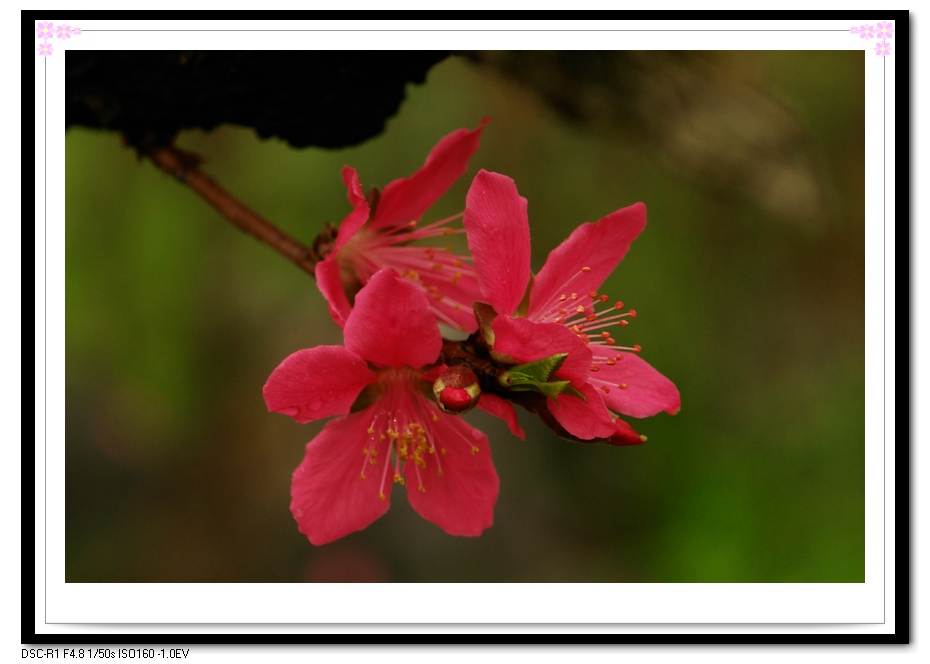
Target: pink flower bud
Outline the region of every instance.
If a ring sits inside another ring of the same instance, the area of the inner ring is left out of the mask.
[[[438,405],[445,412],[455,414],[461,414],[470,410],[478,403],[481,391],[476,374],[469,368],[463,365],[458,365],[446,368],[435,381],[433,387],[433,391]]]

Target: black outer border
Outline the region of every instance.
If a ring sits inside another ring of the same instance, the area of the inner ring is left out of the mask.
[[[529,625],[487,624],[487,636],[442,634],[443,625],[425,625],[422,634],[287,634],[247,633],[250,629],[273,630],[273,625],[240,625],[241,633],[201,634],[182,633],[142,634],[132,632],[136,624],[92,625],[93,633],[37,633],[34,625],[36,580],[35,573],[35,447],[22,435],[21,498],[21,643],[43,650],[47,646],[132,645],[176,647],[180,645],[421,645],[428,643],[463,646],[498,645],[739,645],[762,644],[793,645],[909,645],[913,620],[911,510],[915,471],[911,465],[914,429],[912,396],[914,375],[909,363],[914,340],[911,310],[913,203],[911,137],[913,133],[910,19],[908,10],[883,10],[801,11],[529,11],[520,13],[524,20],[537,20],[837,20],[843,25],[855,25],[865,15],[879,16],[895,22],[894,51],[897,72],[891,88],[900,109],[897,116],[906,122],[896,123],[897,171],[907,175],[894,182],[896,199],[906,205],[906,264],[908,277],[908,396],[907,445],[897,445],[895,456],[895,607],[895,632],[891,634],[838,633],[746,633],[754,624],[731,625],[740,632],[693,634],[579,634],[585,625],[535,624],[533,629],[545,629],[551,633],[521,634],[506,633],[506,628],[522,629]],[[204,17],[202,12],[142,11],[28,11],[21,12],[24,53],[22,68],[22,136],[33,134],[34,95],[27,91],[27,82],[34,80],[35,24],[51,15],[66,13],[74,19],[138,20],[143,19],[165,20]],[[285,16],[294,20],[349,20],[361,16],[358,12],[336,11],[296,12],[239,11],[210,13],[211,19],[269,20]],[[489,20],[487,11],[417,12],[417,18],[428,20]],[[38,158],[33,142],[22,141],[22,170]],[[367,20],[398,18],[387,11],[366,11],[362,16]],[[34,404],[34,413],[41,409],[47,422],[46,404]],[[24,271],[23,294],[33,281]],[[707,624],[710,629],[728,628],[728,624]],[[23,266],[32,263],[23,248]],[[839,627],[832,624],[824,624],[825,631]],[[681,624],[682,630],[702,626]],[[410,629],[415,626],[404,624],[399,629]],[[815,628],[804,623],[799,629]],[[214,626],[201,625],[207,631]]]

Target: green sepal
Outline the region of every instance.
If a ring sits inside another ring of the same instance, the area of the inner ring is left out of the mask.
[[[531,362],[518,365],[501,374],[498,379],[501,386],[511,391],[520,392],[534,391],[556,400],[560,394],[567,394],[586,400],[584,396],[566,380],[560,380],[550,381],[549,379],[562,365],[568,354],[562,353]]]
[[[538,382],[547,382],[552,374],[560,368],[567,357],[568,353],[560,353],[538,360],[518,365],[511,368],[508,371],[513,382],[533,381]]]
[[[528,381],[519,383],[511,384],[509,388],[512,391],[532,391],[540,393],[546,396],[557,400],[560,395],[567,394],[581,398],[586,400],[583,394],[571,385],[569,381],[560,381],[546,382]]]

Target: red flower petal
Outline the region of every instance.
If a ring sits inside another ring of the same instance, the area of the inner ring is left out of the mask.
[[[480,398],[477,407],[502,420],[507,424],[511,432],[523,440],[525,440],[525,433],[518,423],[516,411],[513,405],[509,402],[492,394],[487,393],[483,393]]]
[[[476,301],[481,299],[479,287],[476,279],[470,275],[463,277],[450,284],[448,273],[437,272],[432,270],[424,270],[419,273],[419,281],[426,289],[426,294],[434,311],[437,320],[453,327],[470,333],[477,329],[477,324],[471,304]]]
[[[628,423],[618,418],[615,420],[616,432],[606,443],[620,446],[631,445],[639,445],[645,443],[645,438],[636,433]]]
[[[302,532],[315,545],[325,544],[366,527],[386,512],[389,507],[390,480],[384,485],[385,499],[380,499],[382,465],[370,466],[363,451],[369,443],[367,410],[328,422],[319,435],[307,444],[305,458],[293,474],[291,493],[291,510]],[[388,459],[387,442],[379,450],[381,458]],[[364,468],[367,479],[360,479]]]
[[[341,276],[341,267],[331,254],[315,266],[315,274],[318,287],[327,301],[330,314],[339,327],[343,328],[352,308],[346,295],[344,286]]]
[[[361,357],[339,346],[319,346],[314,348],[297,351],[288,357],[274,370],[263,388],[263,394],[269,411],[281,413],[292,417],[300,423],[347,413],[358,395],[363,388],[375,381],[376,377]]]
[[[591,376],[591,381],[596,387],[605,386],[610,390],[606,394],[601,390],[603,400],[611,410],[636,418],[650,417],[664,410],[670,414],[676,414],[680,409],[681,403],[679,391],[673,383],[636,354],[630,353],[621,353],[622,359],[618,359],[614,365],[599,364],[599,371]]]
[[[535,277],[531,292],[528,317],[535,318],[545,315],[563,293],[586,293],[597,290],[626,254],[632,242],[646,226],[646,209],[644,204],[637,203],[605,216],[597,222],[582,224],[558,247],[551,252],[544,266]]]
[[[417,368],[436,362],[442,347],[442,339],[434,316],[430,309],[426,296],[411,282],[402,278],[390,269],[383,269],[376,273],[356,297],[355,306],[344,327],[345,344],[348,349],[378,366],[400,368],[406,366]]]
[[[564,394],[560,395],[558,399],[547,399],[548,408],[557,421],[571,434],[581,439],[588,440],[603,438],[610,438],[616,431],[615,425],[598,391],[592,386],[587,384],[578,388],[587,400]]]
[[[491,119],[485,118],[476,130],[459,129],[442,138],[429,154],[423,167],[408,178],[395,180],[385,186],[380,196],[371,224],[372,229],[382,229],[405,224],[413,220],[418,220],[429,207],[462,175],[466,172],[469,159],[479,146],[479,138],[484,126]]]
[[[369,208],[367,202],[362,193],[362,189],[356,170],[346,165],[342,171],[343,180],[347,190],[349,203],[353,205],[354,209],[341,223],[338,232],[336,243],[337,250],[346,244],[369,218]]]
[[[510,315],[514,313],[524,296],[530,277],[530,237],[525,198],[519,196],[512,178],[482,170],[477,174],[468,192],[463,222],[482,292],[487,302],[500,314]]]
[[[587,382],[591,364],[591,351],[586,344],[572,332],[562,325],[553,323],[535,323],[525,318],[511,318],[507,316],[497,316],[491,326],[495,336],[493,347],[494,352],[509,356],[519,363],[530,362],[566,352],[569,354],[556,374],[559,379],[571,381],[572,385],[578,388]]]
[[[450,535],[476,536],[492,525],[494,508],[499,492],[499,480],[492,462],[487,437],[456,416],[442,414],[438,421],[430,422],[428,434],[435,447],[435,453],[426,457],[426,468],[421,468],[410,460],[404,466],[409,501],[414,510],[425,519],[439,526]]]

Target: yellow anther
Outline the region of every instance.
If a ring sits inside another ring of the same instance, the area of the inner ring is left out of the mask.
[[[375,433],[375,429],[371,427],[370,426],[367,430],[367,432],[369,435],[373,435]]]
[[[472,454],[476,454],[479,450],[480,449],[476,446],[472,446],[471,451]]]
[[[379,497],[381,500],[385,500],[385,494],[380,492]]]
[[[421,484],[418,488],[420,492],[424,492],[425,494],[426,489]]]
[[[628,388],[628,384],[624,383],[619,384],[619,386],[620,389],[626,389]]]

